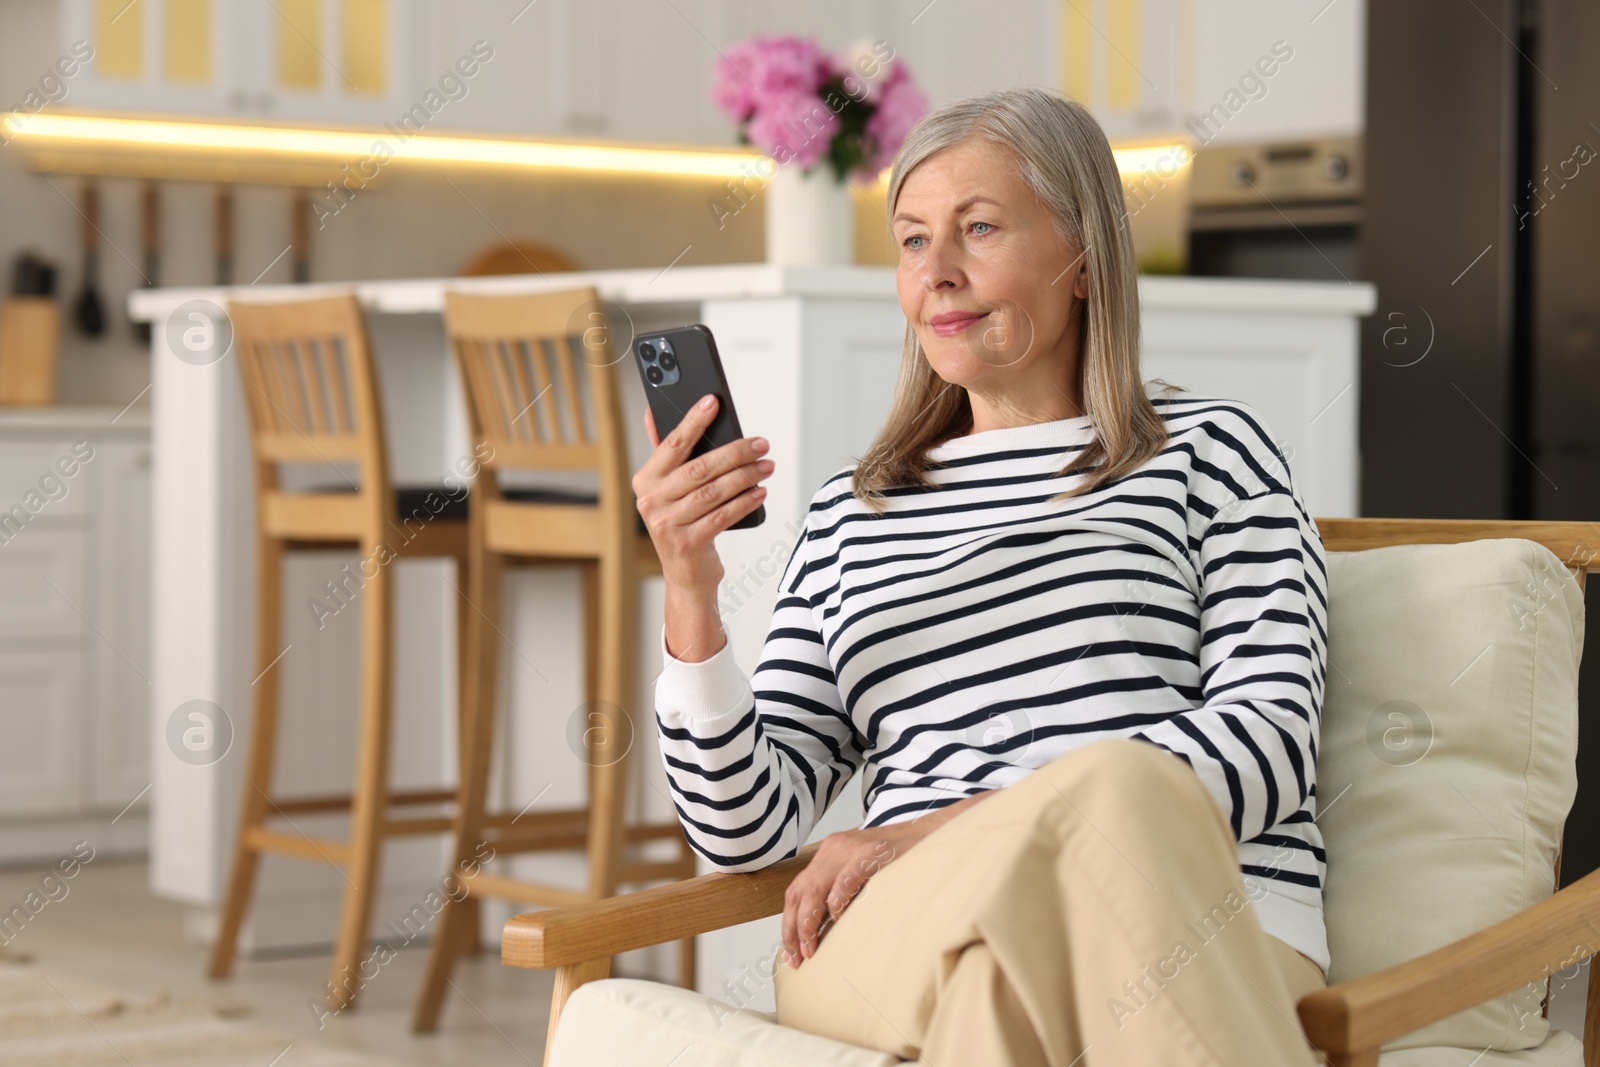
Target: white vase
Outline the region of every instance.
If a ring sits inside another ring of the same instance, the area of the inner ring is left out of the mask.
[[[779,166],[776,175],[765,185],[766,257],[769,263],[797,266],[847,265],[854,263],[854,224],[853,193],[850,185],[836,181],[831,165],[822,160],[810,173],[802,173],[797,163]]]

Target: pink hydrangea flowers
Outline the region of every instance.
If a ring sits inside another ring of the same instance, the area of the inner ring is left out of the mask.
[[[841,183],[850,176],[869,181],[890,164],[908,132],[927,111],[929,103],[902,62],[896,62],[887,42],[858,43],[837,57],[823,52],[812,38],[782,35],[753,37],[728,49],[717,63],[709,98],[739,125],[738,142],[754,145],[782,165],[794,163],[807,172],[826,159]]]

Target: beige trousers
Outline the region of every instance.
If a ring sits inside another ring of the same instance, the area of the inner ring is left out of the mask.
[[[1236,841],[1215,800],[1184,760],[1141,741],[1113,738],[1076,749],[964,811],[877,872],[798,969],[774,962],[778,1019],[786,1025],[939,1067],[1090,1067],[1151,1064],[1220,1067],[1299,1067],[1323,1063],[1298,1026],[1295,1003],[1326,983],[1317,964],[1262,930],[1242,879]]]

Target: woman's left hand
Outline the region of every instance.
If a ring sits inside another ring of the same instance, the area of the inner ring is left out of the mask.
[[[870,877],[896,858],[914,839],[908,841],[908,830],[922,820],[913,820],[907,823],[837,832],[825,837],[809,864],[787,887],[782,923],[783,961],[793,967],[816,952],[824,925],[838,919]]]
[[[987,790],[919,817],[891,825],[836,832],[824,838],[808,865],[787,887],[782,922],[783,962],[795,968],[815,953],[826,926],[839,918],[871,877],[956,814],[995,791]]]

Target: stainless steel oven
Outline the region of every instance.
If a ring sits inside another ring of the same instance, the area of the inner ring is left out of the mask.
[[[1331,137],[1296,141],[1202,147],[1196,150],[1192,169],[1187,254],[1190,274],[1207,276],[1342,280],[1360,278],[1358,237],[1362,213],[1363,168],[1360,139],[1353,137]]]

